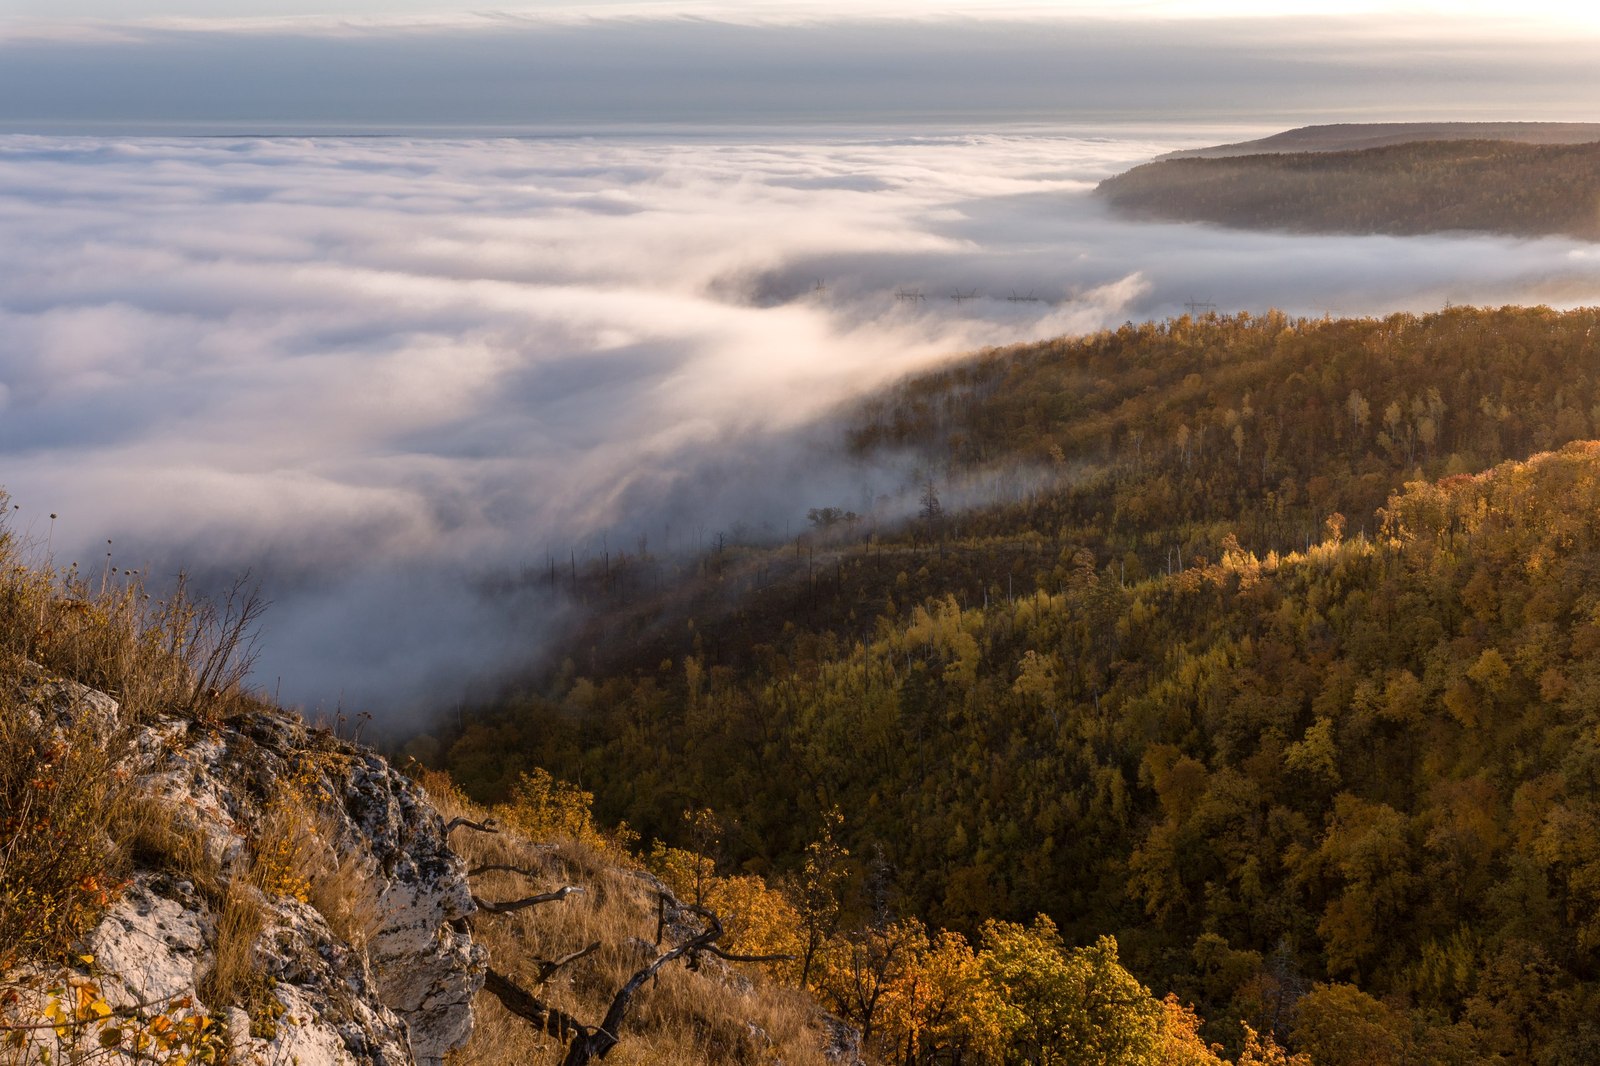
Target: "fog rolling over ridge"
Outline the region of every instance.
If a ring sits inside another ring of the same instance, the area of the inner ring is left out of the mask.
[[[524,570],[648,538],[651,551],[683,550],[734,525],[779,537],[802,528],[807,507],[849,506],[904,491],[907,469],[862,469],[839,452],[829,413],[861,391],[967,350],[1179,313],[1191,298],[1234,310],[1359,314],[1469,302],[1593,303],[1600,292],[1600,247],[1561,239],[1302,237],[1116,221],[1088,194],[1098,180],[1165,151],[1259,135],[1270,130],[1108,128],[1076,133],[690,136],[480,140],[0,137],[0,238],[13,268],[0,273],[0,482],[20,507],[11,522],[61,562],[101,568],[109,537],[115,565],[220,577],[252,568],[272,601],[255,680],[294,704],[402,714],[437,706],[528,661],[566,619],[547,599],[485,592]]]

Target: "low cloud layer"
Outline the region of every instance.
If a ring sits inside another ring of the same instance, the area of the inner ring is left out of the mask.
[[[1291,237],[1111,220],[1088,194],[1096,180],[1161,151],[1265,131],[1229,130],[855,139],[247,140],[0,138],[0,239],[14,268],[0,275],[0,482],[21,507],[12,522],[61,561],[100,566],[110,537],[115,565],[225,575],[252,567],[273,600],[258,681],[303,705],[414,709],[446,703],[467,684],[523,662],[564,619],[548,604],[482,595],[483,580],[647,534],[658,551],[734,526],[800,528],[808,506],[847,506],[897,488],[902,471],[861,469],[843,460],[814,421],[854,394],[964,350],[1176,313],[1192,298],[1235,309],[1354,314],[1464,302],[1591,303],[1600,293],[1600,253],[1572,241]]]

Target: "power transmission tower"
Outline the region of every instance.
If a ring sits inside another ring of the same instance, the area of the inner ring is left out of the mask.
[[[950,299],[956,302],[958,305],[965,301],[976,297],[976,290],[966,293],[962,293],[959,289],[950,295]]]
[[[1018,295],[1014,290],[1007,298],[1009,302],[1038,302],[1040,298],[1035,295],[1034,290],[1030,290],[1027,295]]]
[[[901,289],[896,291],[896,300],[902,302],[911,302],[924,301],[926,296],[919,290],[909,290]]]
[[[1184,305],[1192,316],[1197,314],[1203,311],[1207,313],[1216,311],[1216,303],[1207,301],[1200,301],[1192,297]]]

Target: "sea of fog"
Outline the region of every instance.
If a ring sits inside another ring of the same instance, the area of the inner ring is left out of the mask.
[[[744,133],[520,137],[0,137],[0,481],[15,506],[10,521],[38,558],[90,568],[141,568],[159,583],[182,566],[214,583],[250,568],[271,600],[256,681],[311,710],[425,711],[528,661],[565,616],[550,602],[483,592],[499,576],[649,535],[653,552],[688,549],[729,528],[779,537],[802,527],[807,508],[905,498],[907,471],[855,466],[839,455],[826,416],[854,394],[968,350],[1182,313],[1187,302],[1315,316],[1434,309],[1448,302],[1585,304],[1600,298],[1600,249],[1561,239],[1308,237],[1117,221],[1090,194],[1097,180],[1166,151],[1271,132],[1143,126],[1071,131]]]

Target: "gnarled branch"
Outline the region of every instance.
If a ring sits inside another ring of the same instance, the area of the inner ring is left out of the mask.
[[[671,962],[687,957],[692,965],[701,952],[736,962],[793,961],[793,955],[738,955],[713,946],[724,934],[724,926],[716,914],[697,905],[683,908],[703,918],[707,927],[689,939],[665,952],[637,972],[615,993],[602,1023],[592,1029],[560,1011],[547,1006],[495,970],[489,969],[484,989],[497,997],[508,1010],[532,1023],[540,1031],[563,1038],[572,1037],[561,1066],[587,1066],[592,1061],[606,1058],[619,1042],[619,1034],[635,994]],[[539,964],[541,984],[562,967],[600,949],[598,942],[560,959]],[[533,901],[549,901],[575,889],[570,886],[541,897],[533,897]],[[663,892],[663,908],[668,897]],[[517,905],[499,905],[503,909]]]
[[[728,952],[708,944],[703,950],[707,953],[730,962],[749,963],[780,962],[795,961],[799,956],[788,954],[743,955]]]
[[[677,947],[661,955],[650,964],[637,972],[614,996],[604,1020],[597,1028],[578,1034],[570,1046],[561,1066],[585,1066],[592,1059],[604,1059],[619,1041],[618,1034],[636,992],[670,962],[705,948],[723,935],[722,922],[710,911],[696,906],[689,909],[705,918],[708,924],[706,929]]]
[[[497,819],[490,818],[481,823],[462,817],[458,816],[451,819],[445,826],[442,834],[447,837],[455,828],[463,827],[484,833],[495,834],[499,832]]]
[[[475,895],[471,897],[475,905],[481,910],[491,913],[509,913],[539,904],[563,900],[571,894],[584,892],[582,887],[568,885],[556,890],[516,900],[501,902],[485,900]]]

